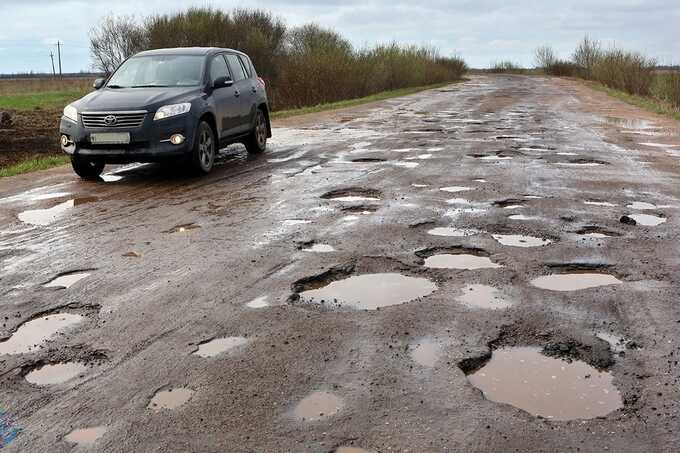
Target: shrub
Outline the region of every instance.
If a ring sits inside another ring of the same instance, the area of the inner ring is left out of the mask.
[[[624,51],[620,49],[612,48],[603,52],[595,62],[592,69],[592,78],[597,81],[609,87],[627,92],[634,95],[646,96],[650,94],[654,75],[655,61],[637,53]]]
[[[580,77],[590,80],[593,75],[593,68],[598,60],[602,57],[602,50],[599,41],[592,40],[586,35],[577,47],[572,56],[572,60],[577,67]]]
[[[680,109],[680,72],[663,72],[655,74],[652,92],[654,96],[673,105],[676,109]]]
[[[544,68],[544,72],[548,75],[557,76],[561,77],[574,76],[579,73],[579,69],[577,65],[569,61],[561,60],[555,60]]]
[[[489,72],[494,73],[509,73],[522,74],[526,71],[519,65],[510,61],[496,61],[490,66]]]

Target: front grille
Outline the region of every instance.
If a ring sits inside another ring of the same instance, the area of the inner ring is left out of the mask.
[[[83,123],[86,128],[139,128],[143,123],[147,113],[146,111],[136,111],[134,112],[97,112],[81,113]],[[115,122],[110,120],[115,117]]]

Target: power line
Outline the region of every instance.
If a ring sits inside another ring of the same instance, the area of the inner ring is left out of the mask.
[[[50,56],[52,65],[53,75],[54,76],[56,76],[56,74],[54,62],[54,54],[51,50],[50,52]]]

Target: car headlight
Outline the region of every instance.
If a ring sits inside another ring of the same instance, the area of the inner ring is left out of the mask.
[[[78,111],[73,105],[69,105],[65,107],[63,111],[63,115],[74,122],[78,122]]]
[[[189,112],[191,107],[191,103],[182,103],[178,104],[167,105],[163,106],[158,109],[154,116],[154,120],[159,120],[175,116]]]

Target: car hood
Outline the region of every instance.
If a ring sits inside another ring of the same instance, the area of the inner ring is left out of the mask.
[[[133,110],[146,110],[152,112],[156,111],[160,107],[164,105],[183,102],[187,102],[201,93],[201,89],[196,87],[178,87],[174,88],[122,88],[118,89],[106,88],[102,88],[89,94],[72,104],[80,111],[110,111]]]

